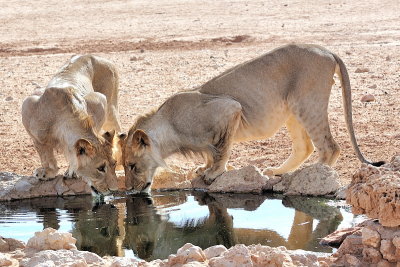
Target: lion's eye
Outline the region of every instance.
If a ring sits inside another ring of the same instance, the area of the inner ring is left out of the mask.
[[[129,164],[129,168],[131,171],[135,171],[136,169],[136,164]]]
[[[106,165],[104,164],[102,165],[101,166],[96,169],[101,172],[105,172]]]

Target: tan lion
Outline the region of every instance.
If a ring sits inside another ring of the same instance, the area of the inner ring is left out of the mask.
[[[353,128],[350,84],[347,69],[339,57],[326,49],[313,45],[297,45],[293,44],[278,48],[253,60],[246,62],[228,70],[194,90],[179,93],[169,98],[155,111],[137,119],[121,143],[123,150],[122,158],[126,176],[126,187],[141,191],[149,190],[156,167],[165,165],[163,159],[174,153],[186,153],[190,152],[202,154],[206,161],[205,166],[198,168],[197,172],[204,177],[204,181],[209,184],[225,171],[233,142],[237,142],[270,138],[285,124],[293,142],[291,155],[280,167],[271,169],[276,176],[296,169],[305,161],[314,150],[314,145],[319,153],[319,161],[332,166],[339,156],[340,148],[333,138],[329,127],[327,110],[331,88],[334,83],[333,77],[336,72],[341,81],[346,123],[355,152],[361,161],[371,164],[362,154],[357,144]],[[379,166],[383,162],[373,163]]]
[[[70,177],[77,175],[83,177],[91,186],[94,192],[106,193],[110,190],[118,190],[115,169],[115,161],[112,157],[112,144],[115,131],[120,131],[120,126],[117,117],[118,83],[119,79],[117,71],[112,63],[102,58],[90,55],[73,56],[50,81],[46,88],[38,91],[24,100],[22,107],[22,121],[25,128],[32,139],[35,147],[40,157],[42,167],[35,170],[35,175],[40,179],[53,179],[57,174],[59,169],[53,151],[58,148],[62,150],[69,164],[66,175]],[[104,134],[100,135],[100,130],[105,130]]]

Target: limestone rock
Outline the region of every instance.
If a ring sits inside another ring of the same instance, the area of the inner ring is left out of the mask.
[[[200,247],[187,243],[182,247],[178,250],[176,255],[170,255],[168,259],[168,263],[172,266],[176,264],[184,264],[186,263],[195,261],[199,262],[203,262],[207,259],[204,253]]]
[[[254,166],[248,166],[243,168],[235,170],[225,172],[220,176],[209,186],[208,190],[211,192],[224,192],[247,193],[261,193],[264,186],[265,187],[268,181],[268,177],[262,175],[260,171]]]
[[[320,243],[321,245],[338,246],[344,241],[346,237],[355,233],[356,232],[361,230],[361,227],[350,227],[352,228],[348,228],[340,229],[336,231],[321,239]]]
[[[76,249],[75,242],[76,244],[76,239],[72,237],[72,233],[58,233],[55,229],[51,228],[47,228],[42,231],[35,233],[35,236],[29,239],[27,244],[27,248],[32,248],[38,250],[47,250],[52,249],[50,250],[69,249]]]
[[[128,267],[137,266],[138,263],[143,261],[132,258],[131,258],[113,257],[113,258],[110,263],[109,267]]]
[[[361,169],[353,175],[351,183],[347,191],[346,200],[352,207],[354,214],[365,214],[371,218],[377,218],[383,226],[393,227],[396,226],[400,226],[400,155],[397,156],[393,157],[390,163],[386,164],[379,168],[366,164],[362,164]]]
[[[34,257],[23,259],[20,266],[69,266],[73,267],[96,266],[104,266],[104,260],[96,254],[87,251],[69,250],[62,249],[57,251],[49,250],[44,250],[37,253],[32,256]]]
[[[392,241],[394,245],[396,248],[396,249],[400,249],[400,236],[395,236]]]
[[[348,184],[347,186],[343,186],[338,189],[335,194],[335,198],[339,200],[344,200],[346,199],[346,195],[348,187]]]
[[[215,267],[219,266],[222,267],[249,267],[253,266],[251,254],[248,248],[244,245],[240,244],[241,245],[236,245],[224,253],[219,257],[217,257],[210,259],[209,264],[210,266]],[[258,261],[260,259],[256,258],[254,258]],[[289,259],[291,258],[288,255]]]
[[[347,254],[353,255],[360,258],[362,257],[362,252],[364,247],[362,243],[362,239],[361,234],[356,233],[346,237],[339,249],[332,255],[340,259]]]
[[[172,189],[187,189],[192,188],[190,181],[191,176],[189,170],[176,166],[170,166],[169,169],[161,169],[157,172],[155,176],[151,187],[153,190]]]
[[[191,180],[192,187],[195,189],[202,189],[211,192],[222,192],[245,193],[260,193],[268,187],[272,188],[272,186],[267,186],[270,182],[269,177],[263,175],[257,167],[250,165],[240,169],[235,169],[228,171],[217,177],[211,185],[206,185],[201,177],[197,177]],[[271,180],[272,183],[276,180]]]
[[[223,253],[227,251],[227,248],[225,246],[221,245],[216,245],[211,247],[210,247],[204,250],[204,253],[207,259],[210,259],[214,257],[218,257]]]
[[[373,248],[365,247],[363,250],[363,257],[366,262],[371,263],[375,263],[375,264],[381,261],[382,257],[381,253],[377,250]]]
[[[304,167],[291,173],[286,174],[282,175],[282,181],[277,184],[273,187],[273,191],[283,192],[287,195],[306,195],[319,196],[331,194],[336,192],[341,186],[339,182],[338,176],[337,172],[328,166],[320,163],[316,163],[311,165]]]
[[[2,172],[0,174],[0,191],[0,201],[8,200],[32,198],[46,196],[68,195],[87,194],[91,194],[91,188],[81,179],[66,179],[60,175],[51,180],[42,181],[33,176],[20,176],[14,173]]]
[[[21,249],[25,248],[25,246],[24,242],[11,238],[4,238],[0,236],[0,252],[8,252],[13,251],[17,249]]]
[[[391,241],[392,240],[385,240],[387,239],[381,241],[380,253],[381,251],[383,258],[389,261],[390,262],[395,262],[400,261],[400,254],[398,258],[396,256],[396,248]]]
[[[381,239],[380,235],[377,231],[364,227],[362,230],[362,243],[367,246],[370,246],[375,248],[379,247]]]
[[[12,262],[9,256],[4,254],[0,254],[0,266],[8,266],[12,265]]]

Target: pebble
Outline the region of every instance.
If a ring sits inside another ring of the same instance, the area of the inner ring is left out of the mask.
[[[363,73],[371,71],[367,68],[357,68],[355,71],[355,73]]]
[[[375,97],[371,94],[367,94],[363,96],[362,97],[360,101],[363,102],[371,102],[375,101]]]

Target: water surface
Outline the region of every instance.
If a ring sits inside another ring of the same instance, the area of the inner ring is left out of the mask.
[[[137,257],[147,260],[167,258],[169,254],[176,253],[177,249],[189,242],[204,249],[220,243],[228,248],[238,243],[249,244],[261,244],[275,247],[284,246],[290,249],[300,249],[319,252],[332,252],[332,248],[319,245],[319,240],[339,227],[349,227],[356,219],[347,208],[340,207],[333,202],[325,199],[301,197],[290,197],[279,195],[225,194],[215,194],[200,192],[156,192],[150,196],[136,196],[116,197],[101,203],[96,203],[91,196],[82,196],[58,198],[44,198],[0,203],[0,235],[26,241],[36,232],[48,227],[71,233],[77,240],[78,249],[90,251],[102,255]]]

